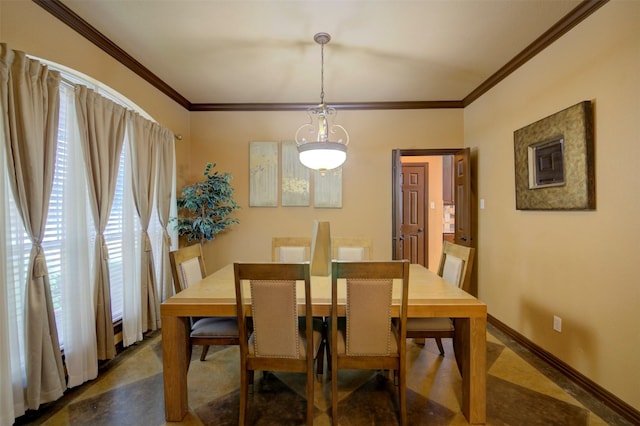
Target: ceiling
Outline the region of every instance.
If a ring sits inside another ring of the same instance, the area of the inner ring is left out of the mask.
[[[390,103],[461,107],[513,70],[593,11],[595,1],[563,0],[298,0],[154,0],[33,0],[108,51],[186,107],[193,110],[212,109],[230,104],[249,109],[257,104],[314,104],[319,102],[321,85],[321,48],[313,39],[315,32],[328,32],[333,39],[325,47],[324,87],[326,103],[355,107]]]

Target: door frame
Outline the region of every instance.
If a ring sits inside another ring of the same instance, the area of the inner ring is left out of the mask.
[[[399,192],[400,176],[402,169],[401,158],[411,156],[434,156],[455,155],[461,151],[465,150],[465,148],[443,148],[439,149],[392,149],[392,239],[391,239],[393,259],[398,259],[400,253],[398,241],[401,238],[400,219],[401,210],[398,202],[399,198]],[[468,203],[469,215],[473,215],[471,203]],[[475,246],[475,240],[472,244],[470,240],[466,245]],[[473,187],[469,191],[474,192]]]

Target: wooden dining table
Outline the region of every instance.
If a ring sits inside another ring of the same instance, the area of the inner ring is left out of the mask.
[[[433,272],[420,265],[410,264],[407,317],[449,317],[455,319],[454,351],[462,379],[462,411],[470,424],[484,424],[486,416],[486,304],[459,288],[450,284]],[[190,359],[189,328],[189,317],[220,316],[236,317],[236,306],[233,264],[229,264],[167,300],[161,305],[163,370],[166,421],[181,421],[188,412],[187,372]],[[326,276],[311,276],[313,316],[329,316],[331,301],[331,278]],[[399,288],[397,294],[394,287],[393,300],[396,312],[399,304]],[[339,301],[344,307],[345,295],[339,295]],[[299,304],[302,314],[304,306],[302,297]],[[250,312],[250,299],[245,305]]]

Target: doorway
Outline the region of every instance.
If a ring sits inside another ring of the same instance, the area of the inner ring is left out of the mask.
[[[438,266],[443,240],[448,240],[464,246],[471,246],[471,190],[469,153],[468,149],[455,149],[393,150],[393,198],[392,251],[394,259],[408,259],[413,263],[418,263],[434,271]],[[430,162],[436,166],[429,167]]]

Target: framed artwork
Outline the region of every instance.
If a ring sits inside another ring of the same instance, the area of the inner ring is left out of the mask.
[[[278,197],[278,142],[249,142],[249,166],[250,176],[249,207],[277,207]]]
[[[310,202],[310,176],[309,169],[303,165],[299,160],[297,145],[294,141],[283,141],[281,148],[281,206],[309,206]]]
[[[342,208],[342,167],[327,171],[322,173],[318,171],[314,171],[314,207],[323,208]]]
[[[584,101],[515,131],[514,136],[516,203],[517,210],[595,210],[594,130],[592,103],[588,101]]]

